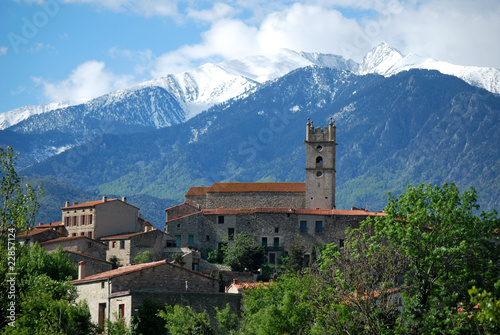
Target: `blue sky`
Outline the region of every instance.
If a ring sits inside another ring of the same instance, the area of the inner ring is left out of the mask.
[[[420,55],[463,65],[500,67],[500,0],[430,0],[426,1],[368,0],[317,0],[295,1],[236,0],[230,1],[119,0],[0,0],[0,113],[25,105],[36,105],[61,100],[82,101],[147,80],[173,73],[183,72],[207,62],[216,62],[250,55],[271,53],[279,48],[313,52],[333,53],[360,62],[368,50],[384,41],[406,54],[412,52]]]

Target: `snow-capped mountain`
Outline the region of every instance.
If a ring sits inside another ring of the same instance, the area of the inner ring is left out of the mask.
[[[0,129],[5,129],[18,123],[34,115],[42,114],[59,108],[63,108],[73,104],[70,102],[54,102],[50,103],[36,106],[32,106],[28,105],[0,114]]]
[[[482,88],[494,93],[500,94],[500,70],[489,67],[465,66],[457,65],[424,57],[414,54],[403,55],[400,51],[390,46],[386,43],[382,43],[367,53],[359,67],[358,74],[363,75],[370,73],[374,73],[389,76],[411,69],[421,69],[436,70],[444,74],[455,76],[474,86]]]
[[[128,96],[134,95],[134,92],[145,88],[160,87],[173,95],[184,111],[184,116],[175,116],[185,121],[195,116],[206,109],[240,95],[267,81],[276,79],[296,69],[312,65],[348,70],[355,73],[358,68],[358,64],[350,60],[346,60],[340,56],[328,54],[299,52],[284,49],[274,54],[263,56],[251,56],[236,60],[232,60],[217,64],[207,63],[198,68],[179,74],[174,74],[142,83],[124,90],[117,91],[89,101],[82,105],[91,105],[91,109],[99,108],[98,103],[103,101],[107,105],[115,104]],[[6,129],[32,116],[71,106],[71,103],[54,103],[40,106],[25,106],[0,115],[0,129]],[[158,128],[171,125],[171,123],[160,120],[170,118],[151,105],[151,110],[156,111],[156,120],[153,124]]]

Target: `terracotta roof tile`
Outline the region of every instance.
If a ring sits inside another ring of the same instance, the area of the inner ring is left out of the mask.
[[[149,263],[143,263],[122,267],[112,270],[89,276],[82,279],[74,280],[70,283],[76,284],[91,281],[112,278],[143,270],[163,265],[167,265],[172,267],[176,267],[196,274],[210,279],[218,281],[218,279],[209,276],[195,271],[184,268],[176,264],[169,263],[167,260],[158,261]]]
[[[53,227],[64,226],[63,222],[62,221],[58,221],[56,222],[44,224],[41,223],[37,226],[34,228],[46,228]]]
[[[84,236],[80,235],[81,236],[74,236],[62,237],[55,239],[50,240],[39,243],[42,245],[54,243],[59,243],[65,241],[80,239],[86,239],[93,242],[101,244],[105,244],[104,243],[87,237],[88,236]]]
[[[161,231],[157,229],[153,229],[148,231],[143,232],[139,232],[125,233],[121,234],[113,235],[102,237],[100,237],[100,240],[122,239],[127,239],[134,236],[151,233],[157,231]],[[167,233],[161,232],[165,234]]]
[[[235,193],[258,192],[306,192],[306,183],[256,183],[250,182],[248,183],[214,183],[209,189],[206,193]]]
[[[185,195],[186,196],[205,196],[210,187],[191,187]]]
[[[106,203],[111,202],[118,201],[122,202],[119,198],[115,198],[113,199],[107,199],[107,200],[103,202],[102,200],[92,201],[81,203],[74,205],[66,206],[60,208],[62,209],[70,209],[84,207],[92,207]],[[138,207],[131,205],[131,204],[127,202],[123,202],[133,207]]]
[[[87,258],[93,259],[104,263],[113,264],[113,263],[96,257],[85,254],[79,252],[68,250],[64,250],[64,252],[73,254],[81,256]]]
[[[232,215],[254,213],[286,214],[320,215],[345,215],[354,216],[358,215],[363,216],[384,216],[386,213],[361,210],[344,210],[330,209],[332,210],[324,209],[306,209],[284,208],[260,208],[238,209],[221,208],[217,209],[200,209],[204,215]]]

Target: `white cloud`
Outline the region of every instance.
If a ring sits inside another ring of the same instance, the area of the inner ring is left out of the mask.
[[[133,84],[131,76],[118,76],[105,69],[105,63],[96,61],[88,61],[75,68],[67,79],[57,82],[51,82],[38,78],[32,78],[35,83],[43,85],[43,90],[46,97],[51,101],[69,101],[77,103],[84,102],[88,100],[113,91],[131,86]]]
[[[232,17],[237,11],[232,7],[226,4],[222,3],[215,3],[213,7],[209,9],[197,11],[191,8],[188,9],[187,13],[187,17],[202,21],[213,22],[219,20],[223,18]]]
[[[7,54],[8,48],[9,47],[1,46],[0,49],[0,56],[5,55]]]
[[[66,3],[77,3],[90,4],[100,8],[102,8],[114,11],[131,11],[147,17],[156,16],[178,17],[179,13],[177,8],[178,0],[60,0]]]

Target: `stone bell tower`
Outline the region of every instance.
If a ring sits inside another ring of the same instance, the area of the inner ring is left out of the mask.
[[[309,119],[306,128],[306,139],[304,142],[306,145],[306,208],[311,209],[331,209],[335,208],[335,182],[336,144],[336,128],[334,122],[331,117],[328,127],[323,128],[319,127],[314,128],[313,124]]]

